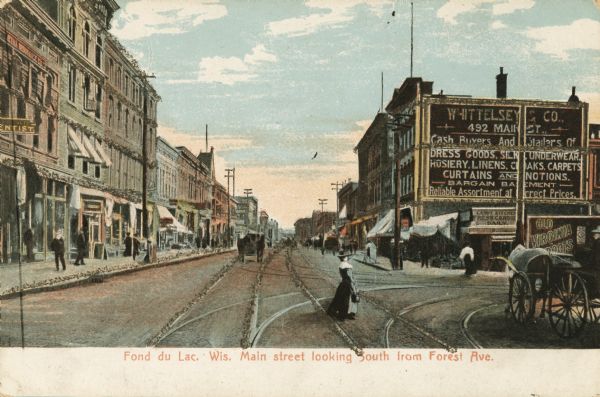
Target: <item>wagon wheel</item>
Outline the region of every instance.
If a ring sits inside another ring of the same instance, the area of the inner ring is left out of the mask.
[[[522,272],[516,272],[510,281],[509,292],[509,302],[510,310],[515,321],[521,324],[525,324],[528,320],[532,318],[534,311],[534,299],[531,284],[526,274]]]
[[[588,309],[589,319],[591,323],[599,323],[600,321],[600,298],[590,299]]]
[[[552,285],[549,306],[549,319],[552,327],[557,334],[563,338],[569,338],[578,335],[584,328],[586,321],[588,302],[588,294],[583,279],[578,274],[571,272],[566,272]]]

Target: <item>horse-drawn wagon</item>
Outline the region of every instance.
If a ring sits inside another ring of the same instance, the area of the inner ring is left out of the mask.
[[[547,314],[552,328],[560,337],[567,338],[574,337],[581,333],[586,325],[590,323],[598,323],[600,318],[600,271],[590,266],[584,266],[572,256],[568,255],[555,254],[541,248],[529,248],[519,247],[512,252],[508,259],[502,257],[507,263],[511,272],[508,295],[510,312],[515,321],[525,324],[534,317],[538,302],[542,300],[539,318],[544,318]]]

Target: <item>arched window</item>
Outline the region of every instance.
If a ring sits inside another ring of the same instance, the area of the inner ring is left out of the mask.
[[[91,35],[89,23],[86,20],[84,27],[83,37],[84,41],[84,46],[83,48],[84,54],[87,58],[89,55],[89,48],[91,39]]]
[[[103,44],[103,42],[101,36],[97,36],[96,41],[95,62],[96,67],[100,68],[101,70],[102,66]]]
[[[75,42],[75,35],[77,22],[76,24],[76,15],[74,6],[71,6],[69,14],[68,28],[69,36],[73,42],[74,40]]]

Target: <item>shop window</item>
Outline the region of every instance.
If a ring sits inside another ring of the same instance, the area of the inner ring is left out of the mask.
[[[101,167],[98,165],[96,165],[95,168],[95,177],[99,179],[101,175]]]
[[[88,165],[89,165],[88,161],[86,161],[84,160],[82,164],[82,171],[84,174],[88,174]]]
[[[65,188],[65,183],[57,181],[55,183],[55,196],[64,198],[65,196],[66,186]]]
[[[70,169],[74,169],[75,167],[75,157],[73,155],[69,155],[68,158],[68,168]]]

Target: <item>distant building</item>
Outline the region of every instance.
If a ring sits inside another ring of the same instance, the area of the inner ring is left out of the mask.
[[[589,166],[590,171],[589,176],[590,184],[589,191],[593,209],[595,214],[600,214],[600,124],[589,124],[589,134],[590,160]]]
[[[314,234],[312,230],[312,218],[300,218],[294,223],[295,239],[297,241],[301,244],[304,244],[308,240],[312,238]]]
[[[245,236],[249,232],[258,232],[258,200],[252,196],[238,196],[234,198],[237,202],[237,213],[236,234],[241,237]]]

